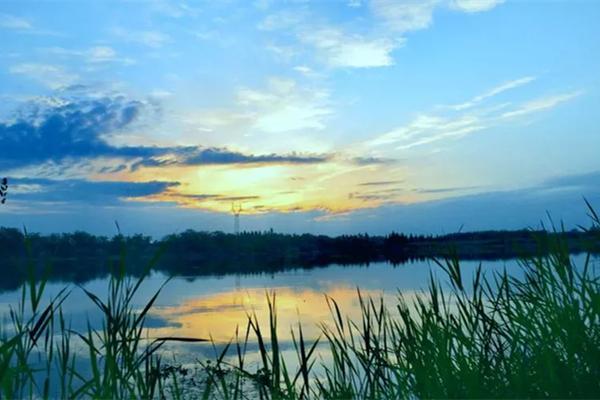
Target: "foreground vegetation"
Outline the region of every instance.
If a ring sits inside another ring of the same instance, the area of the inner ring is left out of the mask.
[[[35,276],[33,265],[29,264],[29,280],[23,287],[21,303],[10,311],[10,321],[3,322],[0,346],[0,398],[181,398],[192,397],[238,399],[246,398],[277,399],[316,398],[330,399],[363,398],[523,398],[527,397],[600,398],[600,277],[589,255],[584,265],[573,266],[566,240],[560,235],[551,235],[550,252],[520,260],[525,275],[519,279],[505,273],[488,276],[480,266],[472,278],[462,276],[459,260],[452,256],[438,263],[449,277],[449,287],[431,278],[428,291],[412,302],[400,295],[394,309],[387,308],[381,299],[366,298],[357,292],[362,312],[358,320],[347,319],[334,298],[325,299],[331,310],[331,320],[323,323],[320,337],[315,340],[304,338],[302,326],[292,329],[293,346],[298,360],[292,363],[283,356],[283,344],[278,338],[276,294],[267,297],[270,313],[269,326],[261,326],[255,315],[249,314],[245,328],[240,328],[231,343],[220,347],[214,360],[201,360],[198,366],[200,372],[191,380],[185,368],[161,359],[159,349],[169,341],[202,341],[198,338],[163,337],[148,339],[144,324],[160,290],[140,309],[133,308],[132,299],[144,281],[145,273],[138,278],[125,278],[125,256],[115,265],[106,299],[85,291],[103,314],[101,330],[72,331],[60,307],[68,299],[69,290],[62,291],[46,304],[42,304],[46,281]],[[253,347],[258,347],[258,363],[249,361]],[[600,218],[592,211],[595,227],[600,226]],[[600,242],[596,229],[590,233]],[[80,343],[83,352],[76,349],[74,343]],[[146,268],[153,268],[156,258]]]

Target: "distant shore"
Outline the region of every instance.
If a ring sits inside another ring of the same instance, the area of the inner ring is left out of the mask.
[[[117,269],[122,259],[127,273],[134,275],[142,273],[153,258],[157,259],[152,269],[171,275],[188,275],[195,276],[240,273],[244,274],[278,271],[295,268],[308,268],[334,264],[367,264],[373,262],[387,262],[399,264],[418,259],[456,257],[460,259],[494,260],[543,255],[551,243],[560,242],[571,253],[583,253],[600,254],[600,230],[557,232],[530,230],[467,232],[433,236],[392,233],[386,236],[348,235],[334,237],[307,234],[293,235],[270,232],[243,232],[237,235],[220,232],[199,232],[190,230],[155,240],[143,235],[103,237],[81,232],[48,235],[26,234],[14,228],[0,228],[0,246],[3,250],[2,279],[0,290],[14,290],[26,279],[24,266],[29,262],[34,262],[37,273],[47,275],[51,281],[85,282],[91,279],[102,277]]]

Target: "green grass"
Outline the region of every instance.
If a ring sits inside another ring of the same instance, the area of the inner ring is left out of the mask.
[[[291,328],[292,345],[298,360],[292,363],[284,355],[277,318],[277,298],[275,293],[268,294],[269,324],[261,327],[255,314],[249,313],[245,325],[236,331],[234,339],[215,353],[214,359],[199,361],[200,376],[196,389],[204,399],[294,399],[501,398],[600,398],[600,277],[588,257],[582,266],[574,266],[565,243],[559,235],[553,237],[550,254],[519,260],[524,274],[518,278],[504,273],[488,275],[480,265],[472,276],[463,277],[458,258],[436,261],[448,278],[449,285],[444,285],[431,274],[428,289],[411,301],[399,293],[394,307],[387,307],[382,299],[368,298],[357,292],[361,313],[356,321],[347,317],[333,298],[324,298],[331,312],[331,320],[322,322],[320,338],[306,340],[301,325]],[[202,341],[194,338],[156,338],[148,341],[145,319],[160,292],[149,298],[142,309],[136,309],[131,302],[146,278],[129,279],[125,275],[125,266],[122,260],[115,269],[105,299],[81,288],[103,314],[102,328],[77,332],[70,329],[60,306],[69,299],[69,290],[64,290],[42,305],[46,279],[32,275],[23,287],[21,301],[10,313],[10,322],[1,328],[0,355],[0,398],[192,398],[180,368],[160,360],[159,349],[168,341]],[[82,342],[87,353],[84,357],[72,348],[75,341]],[[599,232],[600,220],[590,207],[595,232]],[[250,354],[257,345],[259,362],[250,362]],[[84,371],[78,368],[82,359],[89,365]]]
[[[157,352],[166,341],[193,340],[184,338],[158,338],[147,341],[144,323],[146,316],[160,293],[160,289],[149,299],[141,311],[133,306],[132,301],[148,274],[134,279],[125,276],[124,254],[110,278],[107,298],[103,299],[81,287],[103,316],[101,329],[92,329],[89,323],[86,332],[74,332],[67,324],[61,308],[62,303],[68,300],[69,293],[65,288],[42,308],[41,303],[47,280],[35,277],[33,265],[28,263],[29,278],[27,284],[23,285],[21,299],[17,307],[10,310],[10,326],[2,326],[3,336],[0,343],[0,398],[96,398],[100,399],[117,398],[162,398],[180,391],[177,387],[177,377],[163,368]],[[78,340],[83,344],[88,353],[84,356],[73,349],[73,343]],[[152,268],[156,258],[148,265],[147,272]],[[82,369],[90,372],[84,374]]]

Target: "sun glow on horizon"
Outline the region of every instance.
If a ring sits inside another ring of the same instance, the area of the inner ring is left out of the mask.
[[[132,182],[146,182],[158,177],[162,180],[179,182],[160,194],[146,197],[144,201],[167,202],[175,202],[183,207],[196,208],[220,212],[230,212],[232,202],[243,203],[244,214],[259,214],[267,212],[325,211],[335,214],[365,208],[375,207],[387,202],[404,202],[415,201],[419,196],[402,186],[402,168],[389,168],[392,177],[397,178],[388,182],[377,181],[372,182],[376,177],[381,177],[380,166],[353,165],[348,163],[327,163],[314,165],[259,165],[227,166],[146,168],[138,172],[121,176],[119,180],[127,176]],[[102,179],[110,179],[110,176],[101,176]]]

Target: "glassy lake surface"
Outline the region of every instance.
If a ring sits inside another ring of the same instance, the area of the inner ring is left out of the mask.
[[[386,263],[373,263],[368,266],[347,266],[333,265],[319,268],[291,270],[269,274],[186,277],[175,277],[164,287],[148,318],[149,337],[168,336],[211,338],[219,344],[224,344],[232,338],[238,325],[242,331],[246,328],[246,313],[256,312],[260,323],[268,324],[267,291],[276,293],[280,339],[289,345],[288,349],[292,351],[290,329],[301,322],[306,337],[310,340],[318,337],[320,324],[330,322],[330,313],[325,300],[325,294],[335,299],[346,316],[355,317],[359,315],[358,287],[365,296],[382,297],[388,305],[393,306],[398,294],[402,293],[408,299],[427,288],[430,271],[443,282],[448,282],[441,268],[429,261],[418,261],[396,266]],[[100,316],[96,307],[78,286],[67,283],[51,283],[46,290],[46,295],[50,297],[66,286],[70,286],[72,292],[63,307],[74,331],[85,331],[88,319],[93,326],[99,326]],[[186,363],[206,355],[213,356],[214,352],[210,344],[188,344],[172,344],[165,347],[165,352],[174,355],[179,362]],[[158,273],[154,273],[145,280],[135,304],[141,308],[169,277]],[[489,276],[506,268],[509,274],[516,276],[522,275],[522,269],[515,260],[499,261],[483,261],[484,273]],[[20,291],[0,293],[0,311],[6,320],[10,306],[16,306],[20,297]],[[103,299],[107,294],[108,278],[90,281],[83,286]],[[468,283],[479,261],[462,261],[463,276]],[[582,265],[585,259],[584,255],[573,256],[577,265]],[[597,258],[593,263],[597,266]]]

